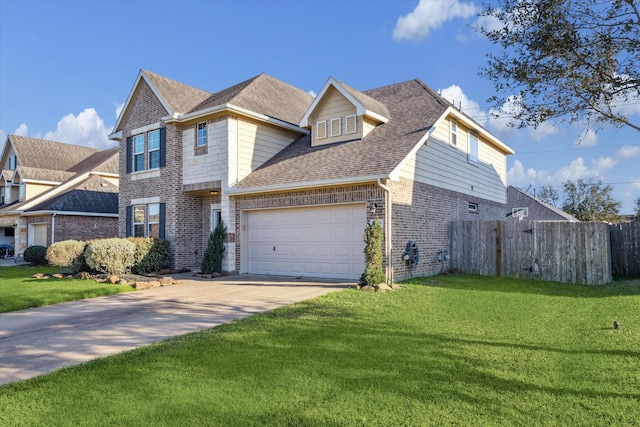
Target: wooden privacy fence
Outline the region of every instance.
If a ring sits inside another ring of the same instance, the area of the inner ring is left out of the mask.
[[[640,276],[640,220],[634,222],[612,225],[610,226],[612,270],[613,276]]]
[[[550,222],[545,221],[455,221],[450,223],[450,268],[465,273],[522,278],[530,278],[580,284],[604,284],[612,282],[611,243],[609,225],[604,223]]]

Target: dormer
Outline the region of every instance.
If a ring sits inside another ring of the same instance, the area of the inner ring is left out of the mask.
[[[375,127],[389,121],[390,115],[385,105],[378,101],[330,77],[301,120],[300,127],[311,129],[311,145],[316,146],[362,139]]]

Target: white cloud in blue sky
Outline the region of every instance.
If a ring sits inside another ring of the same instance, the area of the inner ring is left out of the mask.
[[[96,148],[109,148],[115,146],[115,142],[108,140],[108,134],[110,130],[105,125],[104,121],[99,116],[94,108],[87,108],[81,112],[77,116],[71,113],[63,117],[57,124],[56,130],[48,132],[44,135],[44,139],[69,143],[79,145],[84,145]]]
[[[443,23],[459,18],[468,18],[476,14],[480,10],[472,3],[467,3],[454,0],[445,0],[437,1],[421,0],[413,11],[406,15],[398,18],[393,33],[393,40],[403,40],[405,39],[418,41],[423,39],[429,35],[430,31],[441,27]]]

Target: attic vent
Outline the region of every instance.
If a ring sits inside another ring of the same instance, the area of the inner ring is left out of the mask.
[[[326,121],[318,121],[316,125],[316,138],[318,139],[322,139],[327,137],[327,125]]]
[[[345,117],[346,123],[346,129],[345,133],[348,134],[356,133],[357,129],[356,115],[350,115]]]
[[[330,136],[333,137],[341,135],[341,118],[340,117],[331,119]]]

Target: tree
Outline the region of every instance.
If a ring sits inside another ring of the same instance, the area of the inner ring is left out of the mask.
[[[540,191],[537,196],[538,199],[555,207],[556,207],[556,204],[560,197],[559,192],[550,185],[542,187]]]
[[[640,131],[640,122],[631,122],[629,106],[637,104],[640,100],[640,2],[633,0],[596,1],[591,0],[498,0],[499,7],[486,6],[479,15],[484,25],[476,26],[477,30],[502,49],[500,54],[488,54],[488,65],[480,70],[480,75],[492,81],[497,92],[507,95],[502,98],[495,96],[490,99],[501,113],[510,115],[519,121],[519,127],[535,127],[548,120],[560,122],[587,122],[590,126],[608,123],[621,127],[627,126]]]
[[[220,273],[222,270],[222,262],[225,250],[224,243],[224,238],[227,229],[221,220],[210,235],[208,240],[206,249],[201,262],[201,272],[204,274]]]
[[[365,244],[364,255],[365,253],[365,270],[362,274],[360,280],[360,284],[374,286],[386,282],[386,276],[383,269],[383,253],[382,249],[383,239],[383,231],[380,223],[377,219],[366,226],[363,236]]]
[[[619,220],[618,212],[622,203],[614,199],[611,194],[613,189],[610,185],[603,185],[602,181],[598,181],[578,179],[577,181],[567,181],[563,183],[564,191],[565,195],[563,207],[564,211],[573,215],[578,219],[582,221],[592,221],[599,220],[613,223]]]

